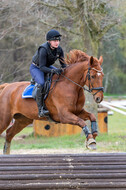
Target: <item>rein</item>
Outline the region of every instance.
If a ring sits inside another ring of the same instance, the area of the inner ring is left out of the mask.
[[[85,81],[85,83],[88,78],[89,84],[89,89],[86,88],[80,85],[67,77],[61,73],[62,76],[76,85],[89,92],[90,94],[93,90],[97,90],[97,92],[93,94],[93,96],[97,94],[99,91],[103,91],[104,93],[104,87],[98,87],[94,88],[92,84],[91,85],[90,71],[91,69],[96,71],[102,73],[103,69],[102,70],[98,70],[94,68],[90,68],[89,66],[88,70]],[[91,86],[92,85],[92,89]]]

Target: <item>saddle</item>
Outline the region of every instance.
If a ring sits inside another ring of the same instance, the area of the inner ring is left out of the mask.
[[[36,99],[37,84],[34,80],[35,79],[31,79],[31,84],[26,87],[22,94],[22,95],[23,100],[25,98],[31,98]],[[44,86],[42,92],[44,95],[44,100],[47,98],[50,88],[52,82],[52,78],[53,74],[51,73],[47,73],[49,74],[45,75],[45,81]]]

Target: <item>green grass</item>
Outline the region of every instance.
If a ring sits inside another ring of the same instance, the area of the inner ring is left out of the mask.
[[[122,152],[126,151],[126,116],[116,112],[115,111],[113,116],[108,116],[108,134],[100,134],[97,139],[98,149],[102,151],[103,148],[106,151],[124,151]]]
[[[108,122],[109,128],[108,127],[109,131],[108,129],[109,134],[115,134],[113,133],[124,135],[126,135],[126,116],[116,112],[115,111],[113,116],[109,116],[108,118]]]
[[[53,149],[72,148],[76,148],[76,149],[80,148],[84,148],[85,151],[86,149],[84,144],[85,140],[85,136],[81,134],[74,135],[68,136],[69,135],[58,137],[34,137],[33,132],[33,128],[31,127],[26,127],[23,131],[16,136],[17,137],[24,134],[31,134],[26,138],[22,139],[19,138],[13,139],[11,149],[38,149],[49,148]],[[115,111],[113,116],[108,116],[108,134],[100,134],[97,138],[97,151],[100,152],[108,152],[117,151],[126,152],[126,116],[116,112]],[[0,137],[0,148],[2,149],[4,142],[4,138]]]
[[[110,98],[108,97],[112,97],[117,99],[121,97],[125,98],[126,96],[126,94],[114,94],[104,93],[104,96]]]
[[[21,141],[20,142],[21,147],[19,148],[32,149],[36,149],[49,148],[53,149],[52,148],[58,149],[65,148],[74,148],[81,147],[81,146],[83,143],[83,137],[81,140],[80,135],[72,135],[74,136],[70,136],[54,137],[39,137],[33,138],[32,136],[27,138],[28,139],[25,139]],[[13,142],[12,147],[13,145],[14,149],[18,149],[19,147],[19,145],[18,144]]]

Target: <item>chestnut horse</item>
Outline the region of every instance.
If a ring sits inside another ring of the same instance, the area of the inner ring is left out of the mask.
[[[66,59],[67,66],[63,73],[59,77],[55,73],[52,79],[51,87],[48,95],[45,101],[45,104],[48,110],[49,110],[50,116],[54,121],[66,124],[70,124],[77,125],[82,128],[85,133],[86,138],[87,142],[87,148],[92,149],[96,149],[96,143],[95,138],[97,135],[97,127],[96,118],[93,114],[86,111],[84,109],[85,98],[84,93],[84,85],[88,86],[89,91],[93,96],[96,103],[100,103],[103,99],[103,88],[102,86],[103,74],[101,66],[103,60],[102,56],[98,59],[88,55],[80,50],[71,50]],[[37,105],[35,100],[31,98],[26,99],[22,99],[22,93],[26,87],[31,83],[29,82],[16,82],[12,83],[7,83],[0,85],[0,135],[6,128],[6,138],[3,153],[8,154],[10,153],[10,149],[11,141],[15,135],[28,125],[32,123],[34,119],[43,120],[48,119],[44,117],[39,119],[38,115],[38,110]],[[91,133],[85,123],[86,119],[91,121]],[[15,119],[13,125],[7,129],[10,123],[13,118]]]

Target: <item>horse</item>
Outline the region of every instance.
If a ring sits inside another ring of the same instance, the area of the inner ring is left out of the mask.
[[[96,103],[100,103],[103,99],[103,92],[102,81],[104,76],[101,65],[103,61],[102,55],[99,59],[92,56],[87,55],[86,53],[80,50],[70,50],[65,60],[67,66],[64,71],[61,75],[53,74],[52,81],[49,93],[45,101],[45,105],[49,111],[51,119],[57,122],[65,124],[70,124],[77,125],[82,128],[85,133],[87,144],[86,142],[86,147],[90,149],[96,149],[96,141],[95,139],[98,134],[97,127],[97,123],[95,115],[91,113],[84,110],[85,99],[84,90],[88,88],[87,90],[92,94]],[[35,100],[31,98],[25,99],[22,98],[22,93],[26,87],[30,84],[30,81],[24,81],[20,82],[7,83],[0,85],[0,135],[6,129],[6,136],[3,151],[4,154],[10,154],[10,150],[11,142],[14,136],[27,126],[33,123],[33,120],[46,120],[49,118],[45,117],[39,118],[37,105]],[[91,133],[86,125],[85,120],[90,120],[91,124]],[[8,127],[13,118],[14,122],[11,127]],[[84,86],[88,86],[85,88]]]

